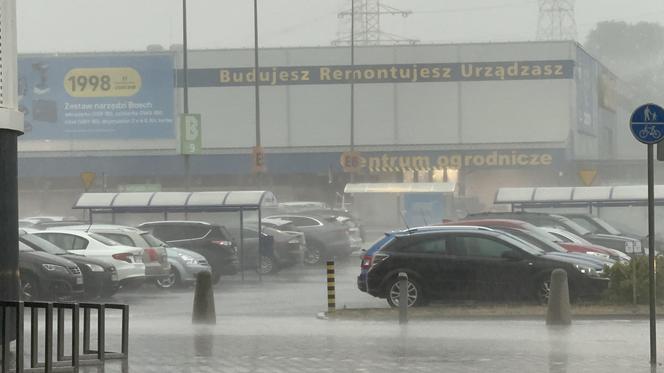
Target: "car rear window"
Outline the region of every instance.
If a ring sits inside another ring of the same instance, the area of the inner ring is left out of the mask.
[[[88,233],[89,236],[105,245],[110,246],[117,246],[121,245],[121,244],[113,240],[96,233]]]
[[[133,247],[137,246],[135,242],[129,236],[124,234],[110,233],[98,233],[101,235],[109,239],[117,242],[123,245],[128,246],[133,246]]]
[[[57,255],[66,254],[67,252],[55,245],[49,241],[35,235],[29,234],[25,234],[20,236],[20,240],[26,242],[21,242],[25,245],[30,245],[28,246],[36,247],[47,253]]]
[[[160,247],[167,246],[165,243],[149,233],[142,233],[141,236],[146,242],[150,247]]]

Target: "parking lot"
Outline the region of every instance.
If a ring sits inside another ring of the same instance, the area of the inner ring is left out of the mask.
[[[649,372],[648,356],[647,321],[609,320],[576,322],[568,329],[549,329],[539,320],[414,320],[402,328],[396,321],[346,320],[321,320],[315,316],[326,309],[325,272],[323,267],[290,268],[274,276],[265,276],[260,283],[257,276],[247,272],[243,283],[238,275],[225,278],[215,288],[217,326],[192,326],[191,321],[193,290],[159,291],[147,285],[132,293],[120,292],[114,299],[131,305],[130,352],[128,372],[395,372],[404,371],[427,372],[510,372],[528,367],[527,372]],[[337,265],[337,306],[352,308],[387,307],[387,303],[357,291],[354,281],[359,267],[356,258]],[[122,371],[121,366],[109,363],[104,372]]]

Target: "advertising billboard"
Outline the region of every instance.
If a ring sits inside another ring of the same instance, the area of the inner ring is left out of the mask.
[[[105,139],[113,140],[128,139],[161,139],[174,137],[174,96],[173,57],[165,55],[114,55],[58,56],[27,56],[19,58],[19,110],[25,114],[25,134],[20,140],[46,140]]]

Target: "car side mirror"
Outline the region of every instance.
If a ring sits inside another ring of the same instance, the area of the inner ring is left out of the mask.
[[[501,254],[501,257],[508,260],[513,261],[518,261],[523,259],[523,257],[518,253],[514,251],[506,251]]]

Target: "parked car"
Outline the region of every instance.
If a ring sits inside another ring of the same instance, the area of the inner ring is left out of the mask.
[[[335,216],[305,215],[293,215],[275,215],[265,218],[269,221],[275,219],[282,220],[290,222],[290,230],[295,230],[304,233],[306,240],[306,249],[304,255],[304,262],[307,264],[316,264],[328,259],[348,257],[353,250],[351,246],[351,242],[349,237],[347,227],[338,221]]]
[[[31,217],[27,217],[19,220],[19,228],[31,228],[41,230],[43,230],[49,227],[63,226],[77,224],[85,224],[86,222],[79,219],[75,217],[67,216],[35,216]]]
[[[552,255],[507,233],[485,227],[446,226],[416,228],[388,233],[368,250],[361,263],[361,272],[357,279],[359,289],[377,297],[386,298],[391,307],[399,304],[399,291],[398,272],[408,273],[408,307],[417,306],[436,299],[471,299],[476,300],[497,299],[534,300],[545,302],[549,297],[551,272],[557,268],[565,269],[568,276],[570,295],[572,299],[598,296],[608,285],[608,280],[604,276],[603,267],[581,260],[576,256],[563,253]]]
[[[444,225],[463,225],[482,226],[505,231],[518,237],[548,252],[565,252],[577,254],[588,260],[594,260],[604,265],[613,265],[615,261],[622,260],[626,254],[610,249],[590,244],[580,244],[563,242],[547,232],[545,227],[537,227],[524,221],[505,219],[482,219],[480,220],[465,220],[443,224]]]
[[[159,240],[147,231],[143,231],[133,227],[115,225],[93,224],[91,225],[80,225],[63,227],[63,229],[73,229],[96,233],[126,246],[137,247],[143,249],[143,263],[145,266],[145,273],[146,281],[152,282],[169,277],[170,271],[170,267],[164,242]]]
[[[203,255],[211,266],[212,270],[213,282],[217,283],[222,275],[235,275],[239,269],[238,249],[232,241],[232,237],[225,227],[199,221],[154,221],[140,224],[137,228],[150,232],[159,239],[175,247],[182,247]]]
[[[118,274],[115,266],[107,261],[70,253],[60,248],[48,241],[36,235],[25,232],[25,230],[19,230],[19,241],[36,251],[43,252],[69,260],[78,266],[82,273],[84,282],[84,293],[83,297],[87,299],[94,299],[100,297],[109,297],[116,293],[119,288]]]
[[[258,225],[245,225],[243,228],[243,241],[244,257],[242,260],[245,268],[256,269],[262,274],[276,273],[280,268],[291,266],[298,262],[302,257],[304,247],[301,233],[284,232],[268,226],[261,226],[260,250],[259,250]],[[240,229],[231,229],[230,231],[237,246],[240,247]],[[261,256],[260,267],[258,265],[258,255],[260,251]]]
[[[78,298],[83,294],[84,288],[84,280],[80,268],[70,260],[43,252],[36,251],[26,244],[19,241],[19,269],[21,281],[21,293],[23,301],[46,301],[73,300]]]
[[[549,227],[541,227],[540,229],[544,230],[550,235],[555,238],[557,243],[564,247],[571,247],[575,246],[600,248],[606,252],[611,258],[618,261],[627,262],[631,260],[631,257],[625,253],[614,249],[603,247],[599,247],[577,235],[568,231],[562,229]],[[638,246],[640,243],[639,239],[634,239],[634,245]]]
[[[322,216],[335,216],[342,223],[346,224],[349,229],[349,235],[351,239],[351,243],[355,248],[359,248],[365,239],[365,231],[360,219],[347,209],[331,208],[323,202],[308,202],[292,202],[280,203],[278,209],[280,214],[293,214],[308,215],[312,214]]]
[[[593,244],[610,248],[625,252],[626,245],[633,242],[633,238],[618,235],[596,234],[573,221],[561,215],[553,214],[529,212],[493,212],[489,213],[469,214],[465,219],[484,219],[488,218],[505,219],[512,219],[525,221],[539,227],[545,226],[559,228],[569,231],[584,238]]]
[[[203,272],[211,272],[211,267],[204,256],[196,252],[181,248],[166,246],[168,260],[170,264],[169,277],[159,279],[155,281],[156,285],[163,289],[168,289],[180,287],[186,287],[195,283],[198,273]]]
[[[594,234],[599,234],[628,237],[640,241],[643,247],[648,247],[648,237],[639,235],[619,229],[603,219],[589,214],[579,213],[563,213],[565,214],[560,214],[582,226]],[[656,239],[656,247],[660,252],[664,247],[664,242]]]
[[[119,282],[121,287],[126,288],[135,288],[141,285],[145,280],[145,266],[143,263],[143,249],[134,247],[126,246],[95,233],[75,230],[66,230],[53,230],[28,232],[36,235],[71,253],[78,254],[97,259],[110,261],[116,268]]]

